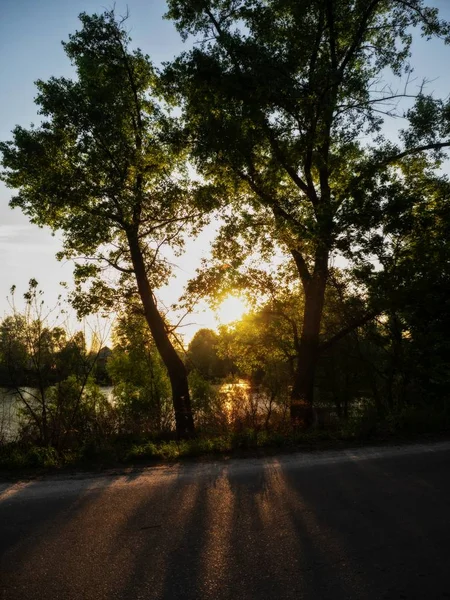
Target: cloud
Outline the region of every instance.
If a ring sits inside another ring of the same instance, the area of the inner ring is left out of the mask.
[[[31,233],[34,228],[30,225],[14,224],[8,224],[4,225],[0,225],[0,242],[6,242],[10,241],[13,243],[15,242],[17,237]]]
[[[4,255],[22,253],[20,252],[47,253],[54,254],[61,246],[61,241],[56,237],[52,236],[48,229],[42,229],[30,224],[6,224],[0,226],[0,252]]]

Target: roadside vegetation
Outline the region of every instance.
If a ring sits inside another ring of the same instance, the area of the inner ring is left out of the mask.
[[[69,300],[80,318],[103,311],[117,314],[110,348],[95,342],[89,350],[84,335],[53,325],[43,311],[38,284],[33,280],[25,297],[26,311],[6,316],[0,324],[0,384],[16,393],[18,427],[12,439],[4,418],[0,424],[0,468],[124,462],[272,448],[374,440],[450,431],[450,297],[450,181],[446,173],[450,131],[450,100],[436,98],[426,81],[414,81],[411,47],[415,35],[450,43],[450,25],[422,0],[370,2],[212,0],[204,3],[168,0],[168,14],[188,44],[186,52],[158,70],[140,49],[133,49],[125,20],[110,11],[100,15],[80,15],[81,27],[63,45],[76,77],[38,81],[36,103],[43,121],[29,129],[17,125],[10,141],[0,143],[3,181],[14,191],[10,206],[21,209],[34,223],[62,233],[63,247],[57,258],[75,261],[74,283]],[[212,220],[220,225],[209,255],[188,284],[182,298],[173,298],[172,313],[158,300],[158,291],[172,280],[176,260]],[[216,306],[232,295],[247,299],[248,313],[217,331],[201,329],[186,346],[175,314],[190,313],[201,298]],[[106,384],[113,389],[109,396],[100,388]]]
[[[0,325],[0,364],[3,392],[15,393],[15,433],[4,411],[0,427],[0,470],[15,470],[113,466],[204,456],[242,456],[285,451],[343,447],[355,444],[415,440],[424,435],[450,434],[450,405],[447,392],[448,347],[442,330],[442,341],[431,347],[408,329],[408,334],[398,336],[398,328],[407,324],[397,313],[395,323],[382,319],[359,328],[324,355],[319,365],[315,394],[314,421],[308,428],[293,427],[289,412],[292,371],[291,349],[294,343],[293,331],[287,318],[266,307],[258,311],[249,311],[242,319],[215,331],[203,328],[197,332],[184,354],[197,433],[194,439],[182,440],[176,434],[173,406],[170,400],[170,381],[142,315],[123,313],[115,322],[111,349],[99,345],[89,350],[80,331],[68,339],[63,327],[47,327],[46,317],[31,318],[31,313],[6,317]],[[432,361],[417,368],[417,356],[429,355],[434,352]],[[33,287],[29,302],[35,302],[38,291]]]

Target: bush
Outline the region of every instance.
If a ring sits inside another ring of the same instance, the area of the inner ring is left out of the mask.
[[[59,459],[57,451],[51,447],[42,447],[32,446],[26,454],[25,459],[27,466],[31,467],[44,468],[56,468],[59,464]]]
[[[437,410],[430,407],[416,407],[410,406],[404,408],[391,419],[394,430],[406,434],[436,433],[450,430],[450,410],[446,409]]]
[[[370,407],[369,408],[348,418],[341,427],[340,431],[340,435],[343,439],[366,440],[375,437],[380,430],[380,423],[376,410]]]
[[[136,459],[145,459],[154,458],[158,457],[158,449],[156,445],[152,442],[146,442],[148,443],[137,445],[139,444],[133,444],[129,450],[128,450],[123,458],[127,461],[132,461]]]
[[[14,443],[4,445],[0,452],[0,468],[8,470],[14,470],[30,468],[54,468],[60,466],[60,458],[56,450],[51,447],[29,446],[25,446]]]

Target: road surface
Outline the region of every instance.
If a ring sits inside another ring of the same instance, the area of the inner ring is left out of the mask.
[[[370,449],[158,467],[128,473],[48,479],[17,484],[0,484],[0,600],[125,600],[145,599],[180,600],[367,600],[412,599],[429,600],[450,598],[450,442],[442,442],[432,445]]]

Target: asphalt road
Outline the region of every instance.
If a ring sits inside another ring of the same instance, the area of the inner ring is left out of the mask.
[[[262,600],[437,599],[450,598],[450,443],[444,442],[435,445],[338,452],[164,467],[98,477],[57,478],[18,484],[0,484],[0,598],[4,600],[101,600],[105,599]]]

